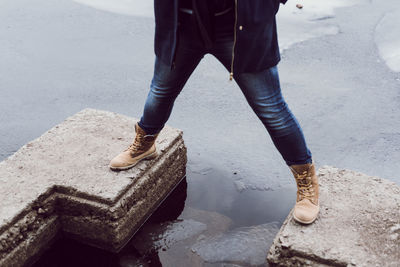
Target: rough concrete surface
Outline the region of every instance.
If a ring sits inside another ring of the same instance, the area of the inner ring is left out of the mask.
[[[88,244],[116,252],[126,243],[161,202],[185,175],[187,158],[181,131],[167,126],[162,130],[157,140],[158,158],[151,160],[143,161],[130,170],[121,172],[112,172],[108,167],[110,159],[127,147],[133,140],[135,119],[114,113],[90,109],[85,109],[64,121],[33,141],[25,145],[14,154],[0,163],[0,266],[20,266],[39,254],[54,238],[59,231]]]
[[[324,166],[319,170],[320,184],[320,200],[321,210],[318,218],[312,225],[303,226],[294,222],[291,212],[276,237],[267,257],[268,262],[273,266],[391,266],[396,267],[400,265],[400,187],[394,183],[387,180],[347,170]]]

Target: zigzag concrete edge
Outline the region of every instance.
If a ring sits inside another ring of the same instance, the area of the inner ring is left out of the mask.
[[[38,163],[46,162],[46,153],[52,145],[45,147],[44,142],[53,142],[50,133],[55,133],[57,137],[63,134],[62,142],[68,143],[79,138],[104,142],[104,135],[115,141],[123,146],[133,137],[131,130],[136,120],[119,114],[91,109],[85,109],[56,126],[40,137],[27,144],[0,164],[0,178],[9,188],[2,189],[4,199],[8,198],[3,207],[0,229],[0,266],[22,266],[32,261],[46,249],[61,231],[67,236],[97,247],[117,252],[125,244],[166,197],[185,176],[187,159],[185,146],[182,137],[182,131],[166,126],[157,140],[159,155],[156,159],[141,162],[131,170],[117,173],[107,170],[109,157],[121,149],[110,145],[103,150],[96,146],[97,142],[87,142],[77,150],[83,153],[101,151],[92,162],[98,162],[101,157],[102,163],[94,167],[94,177],[90,177],[85,181],[73,179],[74,173],[70,177],[53,172],[45,168],[30,169],[34,173],[21,172],[29,164],[25,164],[25,160],[30,160],[24,154],[39,158]],[[9,197],[14,196],[18,203],[25,200],[19,196],[19,191],[29,190],[29,184],[26,180],[44,175],[36,183],[47,182],[47,186],[38,188],[45,189],[34,194],[23,203],[14,207]],[[96,182],[89,179],[94,179],[103,173],[105,177],[99,178],[98,188],[104,186],[104,191],[98,190]],[[43,150],[38,157],[33,150],[39,147]],[[79,154],[76,159],[65,158],[65,164],[74,160],[79,160]],[[109,123],[120,124],[119,127],[108,128]],[[21,190],[15,190],[16,184],[22,184]],[[90,174],[90,170],[77,176]],[[103,129],[105,134],[96,136]],[[28,186],[23,188],[25,182]],[[73,184],[77,181],[76,188]],[[64,171],[69,172],[67,167]],[[21,163],[24,168],[20,168]],[[17,177],[14,182],[13,177]]]

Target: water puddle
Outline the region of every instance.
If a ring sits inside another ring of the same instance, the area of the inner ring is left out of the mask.
[[[275,221],[282,222],[286,217],[295,201],[296,194],[294,184],[293,187],[278,187],[273,190],[243,189],[237,187],[235,178],[228,173],[212,166],[206,175],[195,173],[189,173],[190,177],[190,182],[188,188],[188,198],[185,205],[201,210],[210,211],[214,211],[226,216],[232,220],[232,225],[230,228],[253,226]],[[254,180],[250,177],[248,177],[249,182]],[[279,206],[275,203],[279,200]],[[188,169],[192,169],[189,164]]]
[[[239,228],[226,233],[211,237],[204,237],[192,246],[192,251],[198,255],[207,262],[213,263],[224,262],[239,264],[239,266],[256,266],[264,264],[268,251],[264,248],[269,248],[272,244],[274,238],[278,232],[280,227],[278,223],[274,222],[250,227]]]
[[[188,183],[185,178],[181,183],[120,252],[115,254],[87,246],[61,237],[33,266],[35,267],[66,266],[212,266],[253,266],[264,265],[266,254],[280,226],[294,204],[295,198],[294,188],[282,188],[275,191],[244,190],[240,192],[235,185],[234,180],[222,171],[213,167],[205,166],[201,168],[194,168],[196,172],[188,171]]]
[[[387,65],[391,70],[396,72],[400,72],[400,27],[398,27],[400,20],[400,9],[396,10],[386,14],[381,20],[377,26],[375,30],[375,37],[374,35],[376,45],[378,48],[380,55]]]

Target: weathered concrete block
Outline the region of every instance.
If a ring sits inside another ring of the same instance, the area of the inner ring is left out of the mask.
[[[118,251],[131,237],[186,174],[186,149],[182,137],[182,131],[166,126],[161,132],[157,140],[158,158],[151,160],[143,161],[130,170],[121,172],[112,172],[108,167],[110,159],[127,147],[133,140],[135,119],[109,112],[90,109],[85,109],[56,126],[35,140],[25,145],[14,154],[0,163],[0,266],[20,266],[39,254],[54,238],[60,230],[67,235],[88,244],[112,251]]]
[[[319,172],[321,194],[320,199],[321,210],[318,218],[313,225],[305,226],[299,225],[292,220],[292,211],[288,216],[275,239],[267,257],[268,262],[273,266],[394,266],[400,266],[400,187],[394,183],[377,177],[371,177],[361,173],[324,166]]]

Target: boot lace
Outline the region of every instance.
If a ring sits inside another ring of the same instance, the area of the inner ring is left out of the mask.
[[[306,171],[304,171],[304,172],[300,174],[296,174],[295,177],[297,182],[298,188],[298,192],[300,197],[299,201],[305,198],[306,198],[312,201],[315,195],[314,187],[313,189],[312,184],[312,179],[310,173],[309,173]]]
[[[125,151],[129,150],[132,153],[139,151],[142,147],[144,143],[144,136],[140,135],[137,135],[134,140],[134,141]]]

